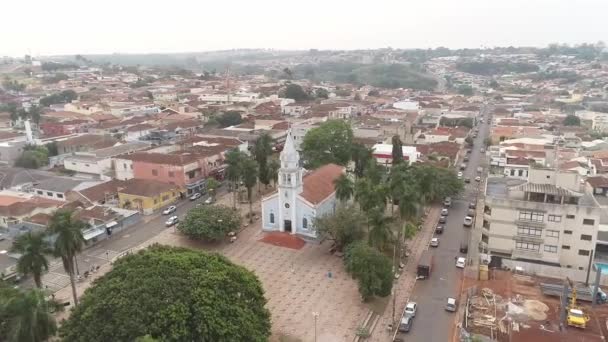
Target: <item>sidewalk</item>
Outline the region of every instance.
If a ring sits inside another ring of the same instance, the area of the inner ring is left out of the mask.
[[[395,320],[400,319],[401,313],[407,302],[416,282],[416,273],[417,263],[423,251],[427,249],[429,242],[433,235],[435,227],[437,223],[441,207],[436,205],[431,208],[422,229],[408,244],[410,255],[400,277],[395,283],[393,289],[396,297],[395,314]],[[383,342],[392,341],[393,337],[394,331],[389,331],[388,326],[393,322],[392,313],[392,297],[390,303],[386,308],[380,317],[372,336],[367,340],[377,342]]]

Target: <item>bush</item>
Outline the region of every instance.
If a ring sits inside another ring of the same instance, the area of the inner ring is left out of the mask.
[[[188,213],[184,221],[180,223],[178,227],[179,231],[191,238],[209,241],[219,241],[223,239],[228,232],[235,231],[240,227],[241,219],[236,211],[229,207],[221,205],[210,205],[191,209]]]

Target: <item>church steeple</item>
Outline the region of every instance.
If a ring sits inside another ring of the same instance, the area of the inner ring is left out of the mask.
[[[283,168],[294,168],[298,167],[299,163],[299,154],[295,148],[295,146],[291,132],[291,130],[288,130],[286,140],[282,152],[280,153],[280,157],[281,163]]]

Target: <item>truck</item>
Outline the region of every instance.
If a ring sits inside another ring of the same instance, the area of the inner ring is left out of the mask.
[[[428,250],[424,250],[419,260],[417,268],[417,278],[420,279],[424,279],[429,278],[431,273],[433,261],[433,257],[432,253]]]

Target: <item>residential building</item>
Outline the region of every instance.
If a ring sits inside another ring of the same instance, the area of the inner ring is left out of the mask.
[[[178,186],[153,180],[130,179],[124,182],[122,187],[118,188],[118,195],[120,207],[126,209],[137,210],[146,215],[151,214],[166,206],[171,204],[180,198],[180,190]]]
[[[577,173],[544,168],[531,168],[526,182],[521,180],[504,178],[488,178],[483,218],[482,241],[487,242],[487,250],[495,258],[494,262],[502,260],[503,265],[509,261],[580,270],[587,270],[590,258],[594,253],[600,221],[601,210],[591,193],[581,184],[581,176]],[[528,269],[535,269],[535,266],[529,266]]]
[[[37,196],[58,201],[66,201],[66,194],[71,191],[84,182],[85,181],[68,177],[52,177],[32,184],[29,192]]]
[[[305,175],[300,165],[299,154],[295,148],[294,141],[289,132],[284,147],[280,155],[281,165],[279,172],[278,191],[262,199],[262,229],[266,231],[276,231],[287,232],[315,240],[318,236],[314,226],[315,218],[331,213],[335,210],[336,203],[335,190],[333,182],[344,173],[344,168],[334,164],[328,164]]]
[[[119,155],[123,155],[143,150],[149,148],[150,144],[146,142],[132,142],[94,151],[84,152],[75,152],[72,156],[68,156],[63,159],[63,164],[66,169],[74,171],[79,174],[84,175],[92,175],[98,178],[104,179],[108,179],[114,175],[112,158]]]

